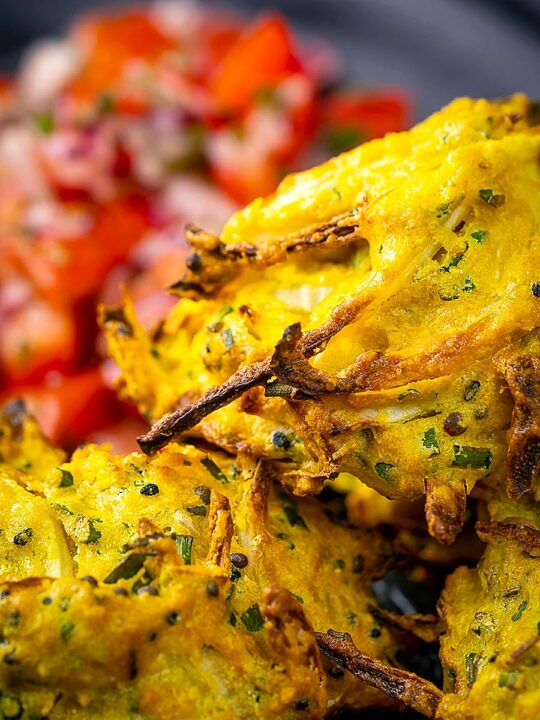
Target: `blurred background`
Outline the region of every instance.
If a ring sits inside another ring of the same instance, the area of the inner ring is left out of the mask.
[[[411,90],[415,97],[415,118],[422,118],[457,95],[500,96],[520,90],[534,96],[540,93],[538,74],[540,63],[540,0],[235,0],[226,2],[207,0],[204,5],[235,8],[251,16],[268,7],[281,9],[303,35],[323,37],[340,49],[344,60],[344,69],[348,81],[373,85],[400,85]],[[60,34],[70,20],[83,10],[103,6],[118,6],[119,2],[115,0],[3,0],[0,4],[0,69],[13,68],[25,47],[34,39],[43,35],[54,36]]]

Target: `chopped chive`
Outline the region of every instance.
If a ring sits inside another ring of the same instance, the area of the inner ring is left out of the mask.
[[[136,575],[143,566],[147,556],[147,553],[133,553],[124,558],[109,574],[103,581],[105,584],[113,584],[122,579],[130,579]]]
[[[225,474],[213,460],[208,456],[207,456],[200,462],[205,468],[212,476],[216,480],[224,484],[228,484],[229,480]]]
[[[241,621],[249,632],[257,632],[263,629],[265,622],[260,610],[259,606],[256,602],[248,608],[240,617]]]
[[[396,467],[392,463],[382,462],[376,462],[374,468],[377,474],[384,480],[388,482],[392,482],[392,478],[390,476],[390,471]]]
[[[191,563],[193,536],[189,535],[177,535],[176,540],[176,544],[178,553],[182,558],[185,565],[190,565]]]
[[[211,332],[217,332],[220,328],[221,323],[224,317],[233,312],[233,307],[229,306],[223,306],[218,312],[214,321],[211,322],[206,328]]]
[[[514,614],[511,619],[514,622],[520,620],[522,616],[524,611],[527,607],[528,603],[526,600],[522,600],[518,608]]]
[[[470,401],[475,397],[481,386],[480,382],[476,380],[472,380],[465,388],[463,398],[466,402]]]
[[[423,435],[422,440],[422,444],[424,448],[431,451],[431,456],[440,454],[440,448],[435,429],[434,427],[430,427]]]
[[[190,513],[194,515],[202,517],[206,517],[207,513],[207,509],[205,505],[202,505],[198,506],[188,506],[184,509]]]
[[[59,468],[62,476],[61,480],[58,487],[61,488],[65,488],[73,486],[74,482],[73,476],[71,472],[65,469]]]
[[[451,464],[456,467],[476,469],[489,469],[492,461],[492,453],[490,449],[486,448],[480,448],[458,445],[453,445],[454,457]]]
[[[467,679],[469,686],[473,685],[476,679],[477,672],[476,661],[476,652],[470,652],[465,655],[465,663]]]

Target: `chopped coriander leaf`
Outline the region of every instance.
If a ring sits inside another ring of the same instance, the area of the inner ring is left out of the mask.
[[[191,565],[192,550],[193,540],[193,536],[189,535],[177,535],[176,540],[176,544],[178,553],[183,560],[185,565]]]
[[[526,600],[522,600],[518,608],[514,614],[511,619],[514,622],[520,620],[523,614],[523,613],[527,607],[528,603]]]
[[[437,219],[442,219],[448,216],[450,212],[450,203],[443,203],[437,207],[437,216],[436,214]]]
[[[392,463],[382,462],[376,462],[374,468],[377,474],[384,480],[388,482],[393,481],[390,475],[390,471],[396,467]]]
[[[62,476],[58,488],[65,488],[73,486],[74,482],[73,476],[71,472],[63,469],[59,468]]]
[[[105,584],[113,584],[123,579],[130,579],[136,575],[143,566],[147,555],[146,553],[132,553],[123,559],[109,574],[103,581]]]
[[[241,621],[249,632],[257,632],[263,629],[265,622],[260,610],[259,606],[256,602],[248,608],[240,617]]]
[[[211,322],[207,327],[208,331],[215,332],[220,329],[221,322],[225,316],[233,312],[233,307],[229,306],[223,306],[218,312],[214,321]]]
[[[483,230],[476,230],[471,233],[471,237],[476,240],[478,244],[483,244],[484,241],[488,234],[488,232]]]
[[[450,272],[451,267],[456,267],[462,260],[465,254],[466,250],[465,250],[452,258],[449,263],[445,266],[441,266],[440,271],[443,272]]]
[[[499,677],[498,686],[502,688],[507,687],[510,689],[514,689],[516,685],[518,679],[520,675],[520,670],[511,670],[506,672],[502,672]]]
[[[467,402],[471,401],[475,397],[481,386],[480,382],[476,380],[472,380],[472,381],[468,383],[464,390],[463,399]]]
[[[454,456],[451,465],[457,467],[475,469],[489,469],[492,461],[492,453],[490,449],[458,445],[453,445]]]
[[[505,200],[505,195],[501,194],[495,194],[492,189],[488,188],[483,188],[485,189],[480,189],[478,193],[481,199],[488,204],[493,207],[499,207],[504,204]]]
[[[82,541],[85,544],[97,544],[102,536],[102,532],[95,527],[95,523],[102,522],[102,520],[96,519],[88,519],[89,532],[86,540]]]
[[[463,292],[469,292],[477,288],[474,282],[471,277],[466,277],[465,284],[463,288],[462,289]]]
[[[194,515],[202,517],[206,517],[207,513],[207,509],[206,506],[203,505],[199,506],[188,506],[184,509],[188,512]]]
[[[440,448],[435,429],[434,427],[430,427],[423,435],[422,440],[422,444],[424,448],[430,451],[432,456],[440,454]]]
[[[307,530],[307,526],[304,520],[300,514],[297,506],[295,502],[292,498],[285,496],[285,501],[283,509],[288,521],[291,526],[297,526],[303,528]]]
[[[223,471],[219,467],[210,457],[206,456],[201,462],[201,463],[214,479],[224,484],[228,484],[229,480]]]

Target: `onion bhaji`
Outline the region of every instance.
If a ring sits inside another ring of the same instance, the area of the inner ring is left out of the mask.
[[[378,620],[370,584],[394,563],[397,549],[375,529],[360,529],[341,524],[322,500],[289,496],[273,481],[269,463],[173,443],[154,457],[134,453],[125,457],[112,455],[107,448],[89,445],[77,449],[69,461],[61,451],[49,445],[21,403],[13,403],[0,414],[0,483],[3,501],[0,511],[0,711],[8,718],[124,718],[156,720],[183,718],[319,718],[340,707],[394,706],[396,701],[379,690],[386,674],[394,672],[398,642],[388,624]],[[366,656],[365,684],[321,657],[313,631],[345,630]]]
[[[145,453],[154,453],[182,434],[201,437],[227,451],[271,460],[283,486],[297,495],[318,493],[325,481],[347,471],[390,499],[424,499],[429,532],[442,543],[452,543],[465,520],[467,497],[480,479],[496,483],[506,480],[506,461],[509,454],[508,491],[515,499],[527,491],[540,462],[540,438],[507,438],[508,425],[526,422],[528,410],[519,367],[505,361],[540,322],[540,184],[538,111],[522,94],[500,101],[460,99],[409,131],[367,143],[316,168],[286,178],[274,195],[258,200],[233,216],[218,238],[192,226],[186,232],[192,247],[185,276],[172,289],[182,298],[152,336],[138,325],[128,298],[122,307],[100,311],[112,354],[121,369],[120,392],[156,423],[138,442]]]

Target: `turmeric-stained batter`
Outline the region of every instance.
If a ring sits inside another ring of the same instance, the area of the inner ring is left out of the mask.
[[[459,99],[412,130],[368,143],[319,167],[285,179],[275,194],[258,200],[232,217],[219,239],[193,227],[187,233],[193,248],[186,276],[173,288],[182,298],[153,337],[147,337],[137,323],[128,301],[123,308],[101,313],[113,356],[122,369],[120,388],[151,419],[171,411],[139,440],[144,452],[154,452],[182,433],[192,432],[227,450],[273,459],[284,486],[301,495],[320,491],[324,481],[346,470],[389,498],[425,498],[429,531],[442,543],[451,543],[465,520],[466,497],[479,479],[504,480],[513,397],[500,391],[513,373],[498,359],[540,323],[540,170],[539,163],[540,137],[533,105],[522,95],[499,102]],[[511,490],[516,497],[528,489],[540,452],[515,471]]]
[[[246,718],[316,718],[340,707],[360,708],[394,703],[376,689],[328,666],[330,674],[325,673],[313,631],[334,628],[349,632],[365,654],[393,664],[398,647],[389,629],[374,616],[370,584],[392,564],[396,550],[375,531],[348,528],[318,499],[294,499],[273,482],[269,465],[174,444],[152,458],[136,453],[124,457],[112,455],[106,448],[90,445],[78,449],[69,461],[49,446],[19,404],[15,418],[12,406],[0,416],[2,439],[0,535],[0,626],[3,636],[0,707],[7,718],[14,708],[23,717],[127,718],[170,719],[212,717]],[[372,672],[371,685],[379,686],[378,670]]]

